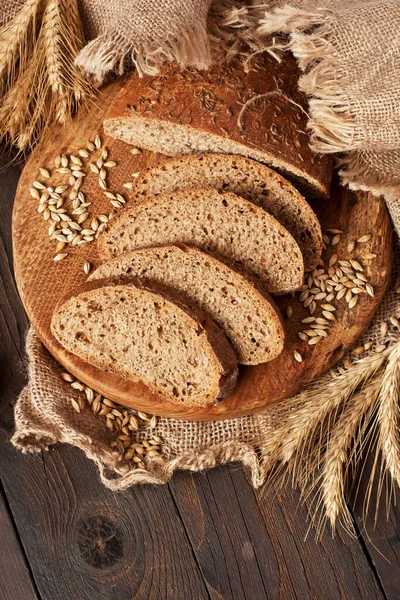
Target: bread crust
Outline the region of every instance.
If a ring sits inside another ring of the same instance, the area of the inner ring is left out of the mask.
[[[104,129],[107,135],[115,136],[115,124],[120,118],[145,119],[160,124],[183,125],[188,129],[219,136],[242,146],[238,154],[246,154],[246,148],[259,154],[252,157],[277,169],[288,179],[295,180],[304,192],[320,197],[328,197],[332,170],[332,158],[326,155],[317,155],[310,149],[307,131],[307,98],[298,88],[299,71],[294,58],[286,54],[280,64],[266,52],[250,61],[247,73],[238,60],[224,66],[215,66],[207,71],[183,70],[173,65],[167,67],[161,76],[140,76],[134,72],[109,109],[104,122]],[[148,149],[170,154],[167,146],[162,149],[148,146]],[[197,152],[194,147],[187,152]]]
[[[233,390],[236,383],[238,371],[235,353],[227,339],[218,327],[199,306],[189,303],[177,292],[158,283],[150,283],[137,278],[106,278],[86,282],[63,297],[54,308],[51,329],[52,333],[58,339],[55,334],[53,320],[65,302],[90,291],[99,290],[105,287],[113,287],[124,286],[144,290],[162,297],[165,300],[175,305],[193,319],[197,324],[200,334],[204,332],[208,341],[216,356],[216,367],[222,369],[219,384],[219,391],[216,400],[226,398]],[[147,382],[145,383],[153,392],[160,393]],[[212,401],[202,406],[213,405]],[[168,400],[174,401],[173,397],[168,397]]]

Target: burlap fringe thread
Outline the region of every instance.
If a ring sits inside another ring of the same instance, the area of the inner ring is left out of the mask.
[[[316,153],[344,154],[339,162],[343,168],[340,173],[343,183],[354,189],[363,189],[378,195],[399,196],[400,180],[400,124],[397,108],[398,88],[397,71],[390,89],[381,90],[373,88],[369,90],[370,96],[363,99],[361,90],[355,87],[358,81],[351,81],[348,65],[338,53],[338,41],[345,43],[342,36],[358,32],[349,15],[363,23],[374,18],[375,11],[387,12],[389,23],[391,14],[394,18],[399,4],[392,0],[361,5],[347,13],[344,4],[330,0],[325,7],[309,10],[293,6],[279,6],[268,12],[264,12],[265,6],[254,7],[252,26],[260,44],[272,34],[287,35],[286,41],[279,40],[275,45],[276,50],[290,50],[297,59],[299,67],[304,73],[299,80],[299,87],[309,98],[309,115],[310,145]],[[358,75],[364,77],[364,92],[369,88],[370,70],[378,64],[387,72],[392,66],[397,69],[400,52],[395,50],[395,42],[390,44],[391,55],[383,60],[366,57],[370,64],[363,63],[358,69]],[[356,64],[362,58],[363,44],[355,52],[349,43],[348,60]],[[390,37],[391,32],[382,31],[380,35]],[[375,80],[379,77],[380,71],[376,69]],[[397,20],[393,18],[391,22],[395,28]],[[296,5],[310,3],[296,1]],[[272,1],[273,6],[281,3]]]

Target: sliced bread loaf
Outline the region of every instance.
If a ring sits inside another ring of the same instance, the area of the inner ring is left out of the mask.
[[[157,245],[185,243],[207,251],[213,251],[244,270],[259,277],[264,287],[271,293],[287,293],[296,290],[303,283],[304,269],[302,254],[294,239],[275,218],[254,204],[232,193],[211,189],[203,190],[192,190],[178,191],[171,194],[162,194],[125,210],[109,222],[99,238],[99,252],[108,259],[132,250]]]
[[[217,398],[226,396],[232,390],[236,380],[237,368],[234,352],[227,340],[217,327],[200,309],[186,306],[164,294],[160,286],[145,286],[138,280],[120,281],[113,279],[88,282],[54,311],[51,324],[52,333],[64,348],[95,366],[134,381],[141,380],[153,391],[165,398],[189,406],[193,405],[206,406],[214,403]]]
[[[224,65],[216,65],[206,71],[186,69],[183,73],[180,68],[173,65],[165,67],[161,76],[139,76],[134,72],[109,109],[103,125],[105,133],[131,144],[170,156],[199,152],[204,153],[210,152],[236,154],[250,157],[271,166],[279,171],[286,177],[295,181],[306,194],[328,197],[332,170],[332,160],[329,156],[316,154],[310,149],[307,131],[307,98],[297,87],[299,72],[294,58],[286,54],[280,63],[266,53],[254,56],[245,72],[241,60],[234,60]]]
[[[309,271],[315,268],[320,260],[322,249],[322,234],[319,222],[315,214],[305,199],[288,181],[271,169],[253,160],[236,155],[205,154],[201,155],[188,155],[167,160],[156,167],[151,167],[142,171],[136,180],[133,190],[135,200],[141,200],[163,193],[192,188],[214,188],[233,192],[258,205],[273,215],[292,235],[298,244],[303,254],[305,269]]]
[[[178,291],[197,304],[213,319],[230,340],[236,351],[240,364],[257,364],[269,361],[279,355],[283,348],[284,332],[281,321],[271,299],[262,294],[255,285],[242,275],[216,258],[197,249],[182,245],[147,248],[123,254],[103,264],[89,276],[89,280],[118,277],[138,277],[144,281],[156,282]]]

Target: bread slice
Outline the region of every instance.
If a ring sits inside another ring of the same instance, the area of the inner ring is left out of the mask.
[[[131,250],[157,245],[185,243],[207,251],[213,251],[244,270],[259,277],[267,291],[271,293],[287,293],[295,290],[302,285],[304,273],[303,260],[300,249],[294,239],[271,215],[252,203],[232,193],[210,189],[206,190],[192,190],[178,191],[171,194],[161,194],[144,202],[126,209],[109,222],[99,238],[99,252],[109,259]]]
[[[305,199],[288,181],[271,169],[253,160],[236,155],[204,154],[202,155],[189,155],[170,159],[157,166],[148,168],[141,172],[135,182],[133,193],[135,200],[141,201],[146,198],[182,189],[199,188],[214,188],[233,192],[256,204],[273,215],[292,235],[302,251],[306,271],[313,270],[320,260],[322,251],[322,234],[319,222],[315,214]]]
[[[237,367],[233,349],[215,324],[200,309],[189,308],[167,297],[160,286],[145,286],[137,279],[121,282],[115,279],[104,279],[87,283],[54,311],[51,324],[51,331],[64,348],[95,366],[134,381],[140,380],[162,397],[187,406],[207,406],[230,393],[236,381]]]
[[[216,258],[197,249],[182,245],[147,248],[123,254],[103,264],[89,276],[89,280],[118,277],[138,277],[144,281],[155,282],[176,290],[201,307],[214,321],[230,340],[236,352],[239,362],[243,364],[259,364],[276,358],[283,349],[284,331],[279,315],[271,299],[262,294],[255,285],[242,275]]]
[[[162,75],[140,77],[134,72],[109,109],[103,124],[105,133],[130,144],[170,156],[186,154],[211,152],[243,155],[269,165],[297,184],[304,193],[318,197],[328,197],[332,172],[332,159],[327,155],[316,154],[309,148],[309,136],[307,132],[307,98],[298,88],[299,71],[294,58],[286,54],[280,63],[266,53],[251,58],[246,73],[239,58],[221,66],[216,65],[206,71],[186,69],[183,73],[180,68],[173,65],[164,68]]]

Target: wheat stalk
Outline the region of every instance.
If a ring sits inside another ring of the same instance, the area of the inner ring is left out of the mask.
[[[20,38],[21,44],[26,46],[23,51],[26,58],[19,66],[17,75],[9,84],[0,107],[0,127],[4,138],[15,144],[22,150],[36,142],[40,133],[55,120],[65,125],[77,102],[91,93],[91,88],[75,65],[74,60],[83,43],[83,35],[76,0],[48,0],[44,10],[42,4],[44,0],[27,0],[32,11],[36,5],[36,16],[40,14],[42,19],[35,44],[32,40],[31,47],[25,37]],[[28,13],[24,12],[26,22]],[[17,16],[22,20],[21,13]],[[39,28],[35,25],[35,31]]]
[[[382,453],[382,457],[391,476],[393,481],[400,485],[400,452],[399,429],[399,397],[400,375],[400,344],[397,344],[390,355],[381,383],[380,398],[380,403],[377,416],[380,429],[378,442],[378,446]]]
[[[315,434],[319,427],[327,418],[329,414],[335,415],[340,406],[357,388],[363,382],[369,378],[379,369],[386,359],[390,349],[380,353],[375,353],[358,361],[352,365],[351,369],[333,377],[329,375],[326,379],[327,383],[324,387],[319,380],[319,388],[324,390],[317,395],[313,386],[298,397],[293,399],[292,406],[285,405],[287,410],[292,409],[287,418],[281,433],[280,453],[283,461],[288,462],[296,455],[298,459],[302,457],[302,452],[308,445],[313,446]]]
[[[321,476],[321,487],[322,499],[325,509],[326,518],[331,522],[332,528],[336,526],[337,519],[342,515],[347,526],[351,529],[351,516],[345,503],[344,486],[344,467],[349,459],[349,451],[364,418],[367,413],[372,414],[374,404],[379,396],[380,386],[380,379],[378,375],[352,397],[345,407],[343,412],[335,424],[326,446],[324,464]]]
[[[32,49],[36,35],[36,22],[41,13],[43,0],[27,0],[20,10],[13,19],[1,28],[0,33],[0,95],[15,77],[17,60],[19,69],[23,70],[29,55],[32,51]]]

